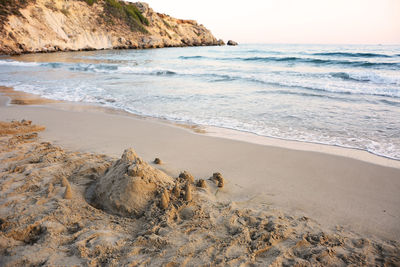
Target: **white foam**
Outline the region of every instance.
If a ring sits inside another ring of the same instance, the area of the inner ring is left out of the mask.
[[[15,61],[13,60],[0,60],[0,66],[10,66],[27,67],[35,67],[40,66],[40,63],[32,62]]]

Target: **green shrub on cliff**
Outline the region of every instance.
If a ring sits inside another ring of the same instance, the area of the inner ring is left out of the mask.
[[[135,5],[131,4],[126,4],[128,5],[124,5],[125,11],[129,17],[134,18],[134,19],[140,21],[142,25],[143,24],[147,26],[149,25],[149,21],[145,18]]]
[[[129,26],[132,31],[139,31],[143,33],[149,33],[144,26],[149,26],[149,21],[142,14],[134,4],[117,0],[80,0],[85,2],[91,6],[95,3],[100,3],[104,5],[104,14],[99,14],[103,21],[110,24],[114,24],[116,19],[125,22]],[[0,0],[0,29],[2,28],[7,16],[11,15],[15,15],[20,16],[20,9],[25,7],[29,3],[34,3],[36,0]],[[68,15],[68,10],[60,10],[66,15]],[[47,3],[55,5],[51,0]]]
[[[149,25],[149,21],[145,18],[134,4],[130,3],[121,2],[117,0],[105,0],[104,12],[106,16],[115,18],[126,22],[130,27],[132,31],[139,31],[144,33],[148,33],[144,26],[145,25]]]
[[[149,21],[142,14],[134,4],[121,1],[117,0],[104,0],[104,14],[101,15],[101,17],[106,23],[114,25],[114,19],[122,20],[130,27],[132,31],[139,31],[144,33],[148,33],[148,32],[143,25],[149,26]],[[100,2],[99,0],[83,0],[90,6],[95,3]],[[1,1],[5,0],[0,0]]]
[[[96,0],[84,0],[87,4],[91,6],[92,5],[96,2],[98,1]]]

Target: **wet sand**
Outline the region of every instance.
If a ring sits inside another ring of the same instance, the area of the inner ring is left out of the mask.
[[[10,104],[25,105],[41,105],[51,103],[55,103],[59,102],[59,101],[48,99],[46,99],[36,95],[20,91],[16,91],[12,88],[8,87],[0,86],[0,95],[5,95],[9,97],[11,99],[8,101]],[[6,100],[4,97],[3,100],[0,104],[4,106]]]

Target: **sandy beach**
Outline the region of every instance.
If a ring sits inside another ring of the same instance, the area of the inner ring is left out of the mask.
[[[367,157],[370,162],[375,158],[380,165],[355,159],[352,152],[352,158],[326,153],[329,149],[325,147],[321,148],[324,153],[315,151],[315,145],[311,145],[311,151],[305,151],[307,143],[296,150],[285,147],[259,144],[211,136],[152,119],[140,118],[119,112],[69,103],[51,103],[39,106],[25,105],[5,105],[10,101],[1,96],[0,120],[7,122],[14,120],[31,120],[36,124],[45,126],[46,130],[40,133],[40,141],[49,141],[67,151],[76,151],[80,153],[95,153],[87,156],[91,166],[97,161],[92,180],[100,176],[125,149],[132,147],[141,158],[153,168],[159,169],[169,177],[178,177],[185,169],[197,179],[205,179],[210,190],[194,192],[196,207],[208,216],[220,216],[218,212],[226,215],[225,219],[232,221],[231,212],[245,212],[252,217],[260,219],[260,213],[269,213],[270,218],[283,219],[279,224],[290,230],[276,238],[281,241],[288,240],[277,245],[271,241],[262,253],[271,252],[261,258],[245,249],[247,245],[231,248],[236,256],[232,258],[227,251],[223,251],[224,259],[216,260],[214,252],[202,253],[200,247],[194,250],[202,257],[220,264],[237,265],[241,263],[300,263],[302,253],[292,255],[293,243],[297,246],[307,233],[319,235],[332,235],[327,240],[338,236],[351,241],[350,247],[347,241],[337,247],[353,255],[374,255],[376,244],[384,244],[384,250],[380,260],[398,264],[398,257],[400,234],[400,170],[398,162],[373,156]],[[371,259],[347,261],[336,252],[318,264],[379,264]],[[158,260],[164,263],[170,262],[194,264],[202,262],[193,253],[185,260],[165,256],[165,253],[178,253],[168,246]],[[86,178],[69,178],[72,188],[77,188],[81,195],[79,199],[85,198],[86,185],[91,184]],[[2,163],[3,173],[8,167],[7,153],[24,154],[24,150],[11,149],[8,153],[3,150]],[[224,186],[221,190],[209,179],[218,171],[224,178]],[[1,218],[9,216],[9,211],[5,207],[9,200],[2,198]],[[3,192],[9,193],[10,187],[5,185],[8,176],[2,176]],[[204,225],[192,226],[197,238],[204,238],[197,229],[202,229]],[[318,245],[309,242],[306,248],[310,249],[326,245],[318,240]],[[357,247],[356,240],[368,240],[368,246]],[[163,165],[151,164],[155,157],[162,159]],[[183,230],[179,226],[175,233],[180,239]],[[229,208],[216,211],[214,206],[222,205]],[[122,251],[119,260],[130,261]],[[232,238],[228,231],[227,235],[216,243]],[[142,252],[145,262],[156,264],[144,256],[149,254]],[[136,220],[145,220],[152,216],[148,214]],[[130,226],[125,231],[138,232]],[[171,189],[172,185],[167,183],[162,187]],[[11,257],[9,263],[16,264],[16,260]],[[64,172],[75,173],[72,167]],[[85,164],[81,162],[78,169],[82,170]],[[203,239],[202,246],[211,240]],[[114,229],[117,236],[122,230]],[[181,202],[173,207],[183,207]],[[349,152],[342,148],[344,156]],[[316,258],[322,250],[314,253]],[[279,251],[269,250],[271,246]],[[234,221],[243,217],[238,215]],[[174,231],[166,233],[169,237]],[[211,221],[217,226],[218,221]],[[176,239],[171,244],[179,243]],[[212,234],[215,229],[207,231]],[[117,238],[111,234],[110,239]],[[247,230],[252,229],[249,223]],[[108,211],[114,210],[108,206]]]
[[[72,0],[7,0],[0,3],[0,267],[39,266],[239,266],[400,266],[400,42],[398,13],[400,3],[390,0],[369,0],[362,4],[345,1],[256,1],[249,3],[222,1],[198,4],[180,1]]]

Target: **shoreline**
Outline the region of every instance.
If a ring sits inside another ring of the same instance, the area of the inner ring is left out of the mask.
[[[88,48],[76,49],[54,50],[48,50],[28,51],[13,53],[4,53],[0,52],[0,58],[12,58],[24,55],[51,54],[59,53],[82,52],[102,51],[123,50],[141,50],[160,49],[177,48],[181,48],[204,47],[214,47],[225,46],[225,44],[221,45],[221,44],[204,44],[199,45],[177,45],[165,46],[145,47],[147,46],[139,47],[118,47],[96,48]]]
[[[204,126],[205,132],[211,136],[230,139],[240,141],[261,145],[278,147],[279,148],[283,148],[302,151],[316,152],[355,159],[369,163],[389,167],[400,168],[400,160],[394,159],[386,156],[375,154],[366,150],[356,148],[340,146],[341,145],[333,145],[307,141],[291,140],[275,137],[264,136],[249,132],[234,129],[210,126]]]
[[[369,151],[357,148],[306,141],[291,140],[277,137],[265,136],[254,133],[228,128],[206,125],[200,125],[174,121],[166,119],[132,113],[125,110],[93,103],[84,103],[49,99],[38,95],[16,90],[10,87],[0,85],[0,98],[2,95],[12,98],[9,104],[20,105],[46,105],[58,109],[77,111],[91,111],[124,116],[164,123],[164,124],[184,128],[196,133],[214,137],[223,138],[255,144],[302,151],[317,152],[332,155],[350,158],[373,164],[400,169],[400,160],[394,159],[386,156],[375,154]],[[5,105],[0,102],[0,106]]]
[[[0,107],[0,120],[28,119],[47,128],[41,135],[44,139],[71,150],[106,154],[110,156],[118,156],[126,147],[133,147],[148,163],[158,156],[165,163],[159,168],[171,176],[177,176],[182,170],[187,170],[198,178],[208,178],[211,173],[219,171],[228,179],[227,192],[221,192],[218,196],[220,200],[229,200],[237,203],[275,207],[291,214],[302,215],[316,219],[320,223],[331,228],[340,225],[367,235],[376,235],[386,238],[400,240],[400,227],[398,223],[400,216],[400,199],[398,189],[400,185],[400,169],[373,164],[351,158],[313,151],[306,151],[252,143],[196,133],[189,129],[160,121],[127,115],[106,113],[103,108],[93,110],[85,106],[61,103],[41,106],[20,106],[16,105]],[[71,105],[76,109],[69,109]]]

